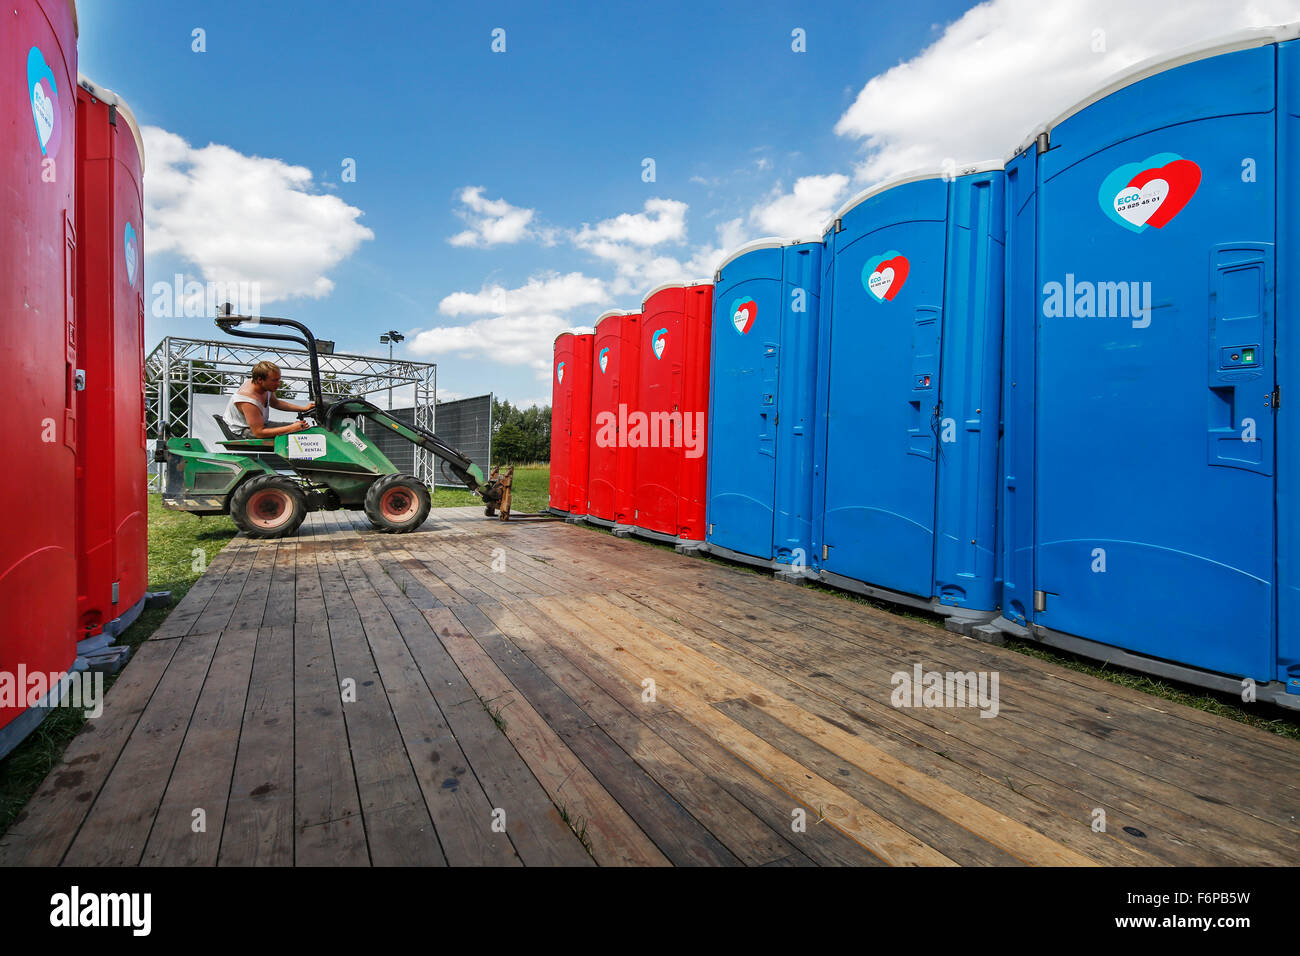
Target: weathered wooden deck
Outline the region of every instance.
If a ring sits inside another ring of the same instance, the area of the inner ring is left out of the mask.
[[[280,542],[232,541],[127,669],[0,845],[4,864],[494,864],[852,864],[1300,864],[1300,747],[1290,741],[834,596],[565,523],[502,525],[471,509],[436,510],[423,531],[398,538],[374,534],[361,515],[314,514],[298,538]],[[891,675],[920,663],[926,670],[998,672],[1001,711],[991,720],[965,708],[894,708]],[[341,700],[344,681],[355,681],[355,703]],[[1091,828],[1097,809],[1105,810],[1105,833]],[[791,827],[802,808],[807,829]]]

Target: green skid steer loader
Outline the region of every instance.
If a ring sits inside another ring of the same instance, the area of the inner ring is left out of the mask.
[[[161,482],[163,506],[200,515],[229,514],[241,531],[254,538],[276,538],[294,534],[310,511],[362,507],[378,532],[403,533],[415,530],[425,522],[431,505],[429,487],[414,476],[401,474],[371,439],[358,433],[356,421],[366,418],[439,457],[461,483],[484,500],[486,515],[492,515],[506,494],[502,517],[508,514],[509,477],[487,479],[476,464],[428,430],[402,422],[368,401],[351,397],[327,404],[322,393],[316,339],[307,326],[288,318],[231,316],[228,305],[216,325],[232,336],[293,342],[306,348],[310,364],[312,411],[297,416],[314,424],[305,430],[264,439],[235,437],[219,417],[226,438],[222,451],[208,448],[199,438],[167,437],[164,425],[153,458],[165,466]],[[292,329],[299,333],[263,331],[268,326]],[[257,328],[237,327],[247,320]]]

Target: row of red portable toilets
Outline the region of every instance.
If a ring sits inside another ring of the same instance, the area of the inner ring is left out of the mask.
[[[655,539],[688,545],[704,539],[710,341],[714,286],[704,283],[660,286],[645,297],[640,312],[606,312],[590,332],[578,330],[559,334],[554,345],[550,503],[553,512]]]
[[[122,655],[108,645],[141,612],[147,597],[147,544],[143,318],[142,140],[132,114],[118,97],[77,75],[77,14],[73,0],[14,0],[6,6],[0,53],[6,72],[26,81],[0,83],[0,180],[4,185],[0,241],[0,429],[13,453],[0,475],[4,530],[0,541],[0,680],[10,693],[0,695],[0,757],[37,726],[51,699],[27,691],[42,686],[32,675],[60,676]]]
[[[818,238],[753,242],[727,259],[714,277],[712,329],[688,336],[699,348],[679,352],[658,291],[637,315],[603,318],[593,334],[561,335],[556,347],[551,510],[675,539],[677,544],[941,614],[953,630],[992,640],[1005,633],[1201,686],[1300,710],[1300,521],[1296,517],[1300,438],[1293,286],[1300,271],[1300,217],[1294,214],[1293,154],[1300,132],[1300,24],[1241,33],[1136,66],[1046,125],[1003,160],[900,177],[860,194],[839,210]],[[629,415],[708,412],[707,461],[637,446]],[[614,450],[597,419],[619,410]],[[620,346],[619,383],[608,375]]]

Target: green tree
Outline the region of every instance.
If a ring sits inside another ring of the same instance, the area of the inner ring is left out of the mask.
[[[515,422],[509,420],[497,430],[494,438],[493,453],[493,462],[499,464],[515,464],[526,460],[526,453],[527,443],[525,435]]]
[[[504,400],[494,399],[493,414],[492,463],[496,465],[517,464],[538,461],[550,461],[550,447],[551,411],[550,406],[521,409]]]

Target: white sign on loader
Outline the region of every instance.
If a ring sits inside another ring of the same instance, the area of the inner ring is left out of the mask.
[[[314,459],[322,457],[326,454],[326,438],[322,435],[304,435],[292,434],[288,436],[289,454],[290,459]]]

